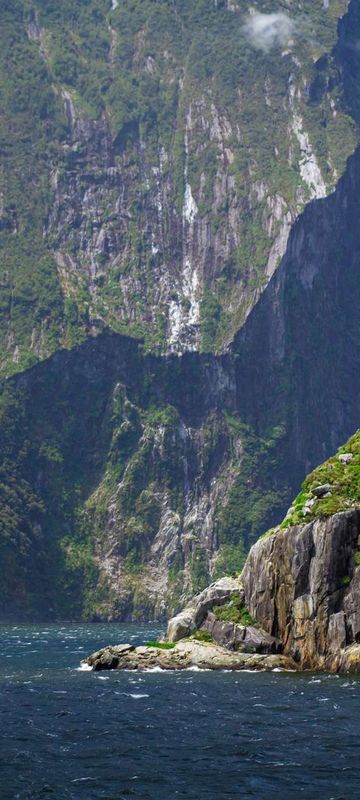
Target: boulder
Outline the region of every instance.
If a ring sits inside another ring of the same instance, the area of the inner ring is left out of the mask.
[[[303,508],[302,513],[305,516],[311,513],[312,509],[316,502],[316,498],[312,498],[308,500],[307,500]]]
[[[351,453],[347,453],[343,454],[340,454],[338,457],[339,462],[343,464],[347,465],[351,463],[353,459],[353,454]]]
[[[217,619],[213,613],[209,612],[200,630],[208,630],[212,637],[215,643],[230,650],[251,653],[273,654],[282,652],[282,646],[280,641],[263,630],[253,626],[245,626],[229,622],[225,622]]]
[[[322,497],[325,495],[329,496],[331,491],[331,486],[328,482],[327,484],[320,485],[316,487],[312,490],[313,495],[314,495],[318,498]]]
[[[199,594],[193,598],[190,604],[182,611],[170,620],[168,624],[166,637],[169,642],[175,642],[189,635],[195,630],[199,628],[204,620],[208,611],[215,605],[222,605],[228,602],[233,593],[244,594],[242,586],[238,579],[229,577],[224,577],[212,584]]]
[[[281,653],[282,649],[282,645],[280,641],[259,628],[256,628],[252,626],[247,626],[246,625],[242,642],[242,646],[246,653],[251,651],[262,654],[272,654]]]
[[[166,639],[170,642],[175,642],[191,634],[196,627],[194,621],[195,609],[189,607],[181,612],[170,620],[167,627]]]
[[[121,658],[125,654],[134,650],[133,646],[129,644],[121,644],[114,646],[108,646],[94,653],[85,660],[88,665],[93,667],[94,671],[116,669]]]

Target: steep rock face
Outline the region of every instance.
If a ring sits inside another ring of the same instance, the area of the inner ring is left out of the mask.
[[[167,359],[145,358],[135,341],[112,335],[100,337],[71,352],[62,351],[47,362],[2,385],[0,438],[3,457],[1,486],[1,544],[2,614],[9,616],[99,615],[107,618],[164,616],[166,604],[177,605],[179,596],[207,582],[210,562],[217,550],[213,511],[232,483],[232,453],[237,452],[237,440],[225,418],[234,412],[234,389],[232,369],[229,359],[202,359],[195,355]]]
[[[358,18],[350,3],[350,23],[343,23],[340,49],[335,51],[338,19],[348,10],[346,0],[316,5],[310,0],[292,8],[286,35],[276,34],[270,45],[257,40],[246,2],[135,2],[112,5],[106,0],[92,0],[88,3],[17,0],[4,6],[1,47],[3,169],[0,187],[0,233],[2,304],[0,311],[1,370],[6,374],[15,373],[64,346],[72,346],[106,327],[144,339],[150,351],[221,350],[231,341],[281,261],[293,222],[308,200],[326,196],[333,188],[359,136],[348,111],[344,90],[356,70],[356,49],[346,47]],[[255,13],[269,13],[268,3],[263,0]]]
[[[302,667],[310,669],[345,669],[347,660],[346,648],[357,643],[360,635],[359,620],[360,597],[359,590],[359,552],[360,512],[356,510],[337,514],[327,519],[319,519],[306,525],[296,526],[261,539],[251,549],[242,576],[246,602],[251,612],[266,631],[282,639],[285,653],[291,654]]]
[[[8,614],[14,597],[24,609],[29,603],[31,570],[38,572],[36,551],[46,552],[49,565],[53,559],[50,530],[63,542],[60,572],[70,580],[50,603],[46,593],[36,601],[43,607],[64,609],[70,601],[77,614],[84,613],[81,572],[94,564],[101,580],[90,579],[88,613],[111,618],[141,616],[165,616],[222,569],[241,569],[245,552],[259,534],[283,514],[304,474],[336,449],[358,427],[360,387],[360,338],[357,309],[360,304],[359,259],[359,214],[360,152],[349,161],[345,175],[332,196],[311,203],[292,230],[284,260],[233,345],[231,354],[221,357],[194,354],[166,357],[145,356],[142,348],[128,338],[104,334],[70,352],[63,352],[4,384],[4,482],[4,547],[9,540],[20,541],[29,526],[29,498],[40,504],[30,538],[9,556],[4,606]],[[27,565],[27,587],[22,600],[17,588],[19,556]],[[23,479],[31,488],[30,497],[19,491]]]
[[[309,464],[307,471],[348,437],[348,432],[358,427],[359,415],[358,403],[360,336],[358,321],[354,312],[360,299],[358,224],[360,209],[357,187],[360,175],[360,150],[348,162],[346,174],[331,197],[310,204],[293,228],[282,264],[242,330],[235,339],[233,350],[237,357],[238,406],[241,414],[260,432],[281,421],[286,425],[294,471],[298,469],[299,482],[304,474],[303,465]]]

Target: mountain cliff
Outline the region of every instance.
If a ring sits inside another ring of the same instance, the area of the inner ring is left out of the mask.
[[[108,618],[165,616],[214,575],[241,567],[247,550],[261,532],[284,512],[299,481],[358,426],[360,389],[358,308],[360,287],[358,276],[360,151],[348,161],[346,172],[331,197],[311,202],[294,226],[283,260],[226,356],[191,353],[164,357],[147,354],[133,339],[105,333],[69,351],[63,351],[20,375],[4,381],[2,405],[4,529],[3,614],[19,613],[88,615]]]
[[[0,248],[1,259],[0,366],[5,375],[20,371],[62,347],[70,347],[107,328],[143,339],[149,352],[222,351],[234,336],[278,266],[285,251],[291,225],[308,201],[331,193],[359,139],[357,124],[357,49],[352,46],[358,13],[353,2],[337,36],[338,19],[347,12],[348,0],[281,2],[277,11],[265,0],[250,8],[244,0],[139,0],[113,1],[4,0],[2,7],[0,78],[1,105]]]
[[[0,431],[1,460],[0,485],[0,608],[2,618],[57,618],[128,619],[165,618],[212,578],[242,568],[248,550],[263,530],[281,518],[304,475],[348,438],[359,422],[359,218],[360,152],[357,148],[360,59],[355,43],[360,24],[357,3],[285,4],[274,14],[268,3],[259,3],[250,15],[243,3],[191,2],[66,3],[19,1],[5,4],[2,29],[3,159],[0,245],[2,249]]]

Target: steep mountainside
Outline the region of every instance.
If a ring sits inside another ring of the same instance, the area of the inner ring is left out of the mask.
[[[111,0],[3,0],[2,7],[0,74],[1,107],[0,240],[1,264],[0,367],[7,374],[19,371],[63,346],[70,347],[105,328],[143,338],[149,351],[222,350],[239,328],[284,255],[291,225],[308,200],[327,195],[333,188],[358,140],[358,130],[351,115],[357,117],[357,49],[352,47],[358,12],[354,1],[342,27],[341,46],[336,48],[338,18],[347,11],[348,0],[281,2],[276,12],[269,0],[253,3],[252,13],[244,0]]]
[[[216,2],[143,2],[59,4],[18,0],[4,6],[4,75],[0,84],[5,110],[0,118],[4,185],[0,237],[4,266],[1,296],[2,366],[7,376],[0,385],[0,609],[2,618],[163,618],[216,575],[242,568],[247,550],[286,510],[299,482],[358,427],[360,407],[359,255],[360,251],[360,149],[344,164],[358,137],[360,56],[355,44],[360,25],[358,3],[351,2],[336,34],[337,20],[346,2],[286,4],[263,25],[270,4],[259,2],[249,18],[244,4]],[[216,352],[233,338],[225,353]]]
[[[359,210],[360,155],[357,151],[332,197],[311,203],[292,230],[285,258],[234,343],[232,353],[221,357],[192,353],[165,357],[148,355],[131,339],[104,334],[71,351],[59,353],[30,370],[3,383],[2,411],[4,519],[3,614],[26,613],[85,614],[106,616],[160,616],[173,609],[212,575],[241,567],[246,550],[268,524],[273,524],[286,507],[302,476],[357,428],[360,408],[359,254]]]

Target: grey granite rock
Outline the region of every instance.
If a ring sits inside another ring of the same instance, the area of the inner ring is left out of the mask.
[[[142,671],[157,668],[165,670],[178,670],[192,668],[218,670],[251,670],[270,671],[275,669],[296,670],[297,668],[294,662],[290,657],[279,654],[268,655],[256,653],[230,652],[219,645],[200,642],[190,639],[176,643],[173,649],[165,649],[143,646],[134,648],[129,645],[120,650],[115,660],[113,653],[115,648],[109,647],[88,657],[85,663],[95,671],[107,669],[130,670],[138,670]]]
[[[241,651],[251,653],[273,654],[281,652],[282,648],[281,642],[264,631],[259,628],[253,626],[236,624],[232,622],[225,622],[217,619],[213,613],[209,611],[200,630],[208,630],[214,641],[221,646],[234,651]]]
[[[117,668],[120,660],[124,655],[129,653],[135,649],[131,644],[121,644],[114,646],[107,646],[92,654],[87,660],[88,665],[93,667],[94,671],[103,670],[108,670]]]
[[[350,646],[356,643],[360,635],[360,568],[356,566],[355,555],[358,551],[358,543],[360,531],[360,510],[352,510],[276,532],[271,536],[259,540],[251,549],[241,577],[244,587],[246,604],[251,614],[267,633],[280,639],[283,643],[284,653],[292,656],[302,668],[340,671],[350,660],[342,654]],[[356,658],[351,655],[351,670],[355,672]]]
[[[351,453],[346,453],[344,454],[340,454],[338,457],[339,462],[346,465],[350,464],[353,460],[353,454]]]
[[[328,496],[331,490],[331,485],[327,483],[327,484],[320,485],[314,488],[312,491],[315,496],[319,498],[324,496]]]
[[[226,603],[234,593],[239,593],[243,595],[243,589],[239,579],[228,577],[224,577],[212,584],[203,591],[199,595],[195,596],[185,609],[169,621],[167,629],[167,640],[170,642],[175,642],[189,635],[195,630],[200,627],[205,618],[208,611],[215,605],[221,605]]]

